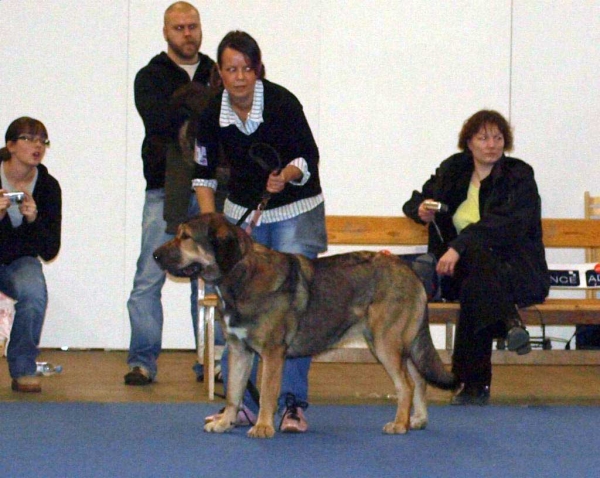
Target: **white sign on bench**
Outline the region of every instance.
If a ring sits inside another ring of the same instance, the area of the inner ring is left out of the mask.
[[[585,263],[581,264],[549,264],[549,268],[551,283],[551,287],[565,289],[600,289],[600,263]]]

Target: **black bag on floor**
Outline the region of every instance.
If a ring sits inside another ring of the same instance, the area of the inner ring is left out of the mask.
[[[576,325],[576,348],[584,350],[596,350],[600,349],[600,325]]]

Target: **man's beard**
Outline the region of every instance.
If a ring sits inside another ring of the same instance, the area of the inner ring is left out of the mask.
[[[193,42],[188,42],[183,46],[193,45],[194,49],[188,50],[192,52],[190,53],[185,49],[180,47],[180,46],[175,44],[168,40],[168,44],[171,50],[179,57],[185,60],[190,60],[194,59],[199,49],[200,45]]]

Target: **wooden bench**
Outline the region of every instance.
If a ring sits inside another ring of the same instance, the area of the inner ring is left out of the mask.
[[[343,216],[327,216],[328,239],[330,246],[376,246],[383,248],[394,246],[423,246],[427,244],[427,228],[405,217]],[[571,326],[578,324],[600,324],[600,300],[593,298],[549,298],[542,304],[520,310],[523,321],[530,326],[550,325]],[[600,248],[600,221],[592,219],[543,219],[543,235],[546,248],[570,248],[579,249]],[[492,359],[494,363],[545,364],[566,364],[595,365],[600,364],[600,351],[569,350],[534,350],[529,354],[521,356],[504,350],[494,350]],[[445,363],[450,363],[453,339],[453,329],[458,317],[459,307],[458,303],[438,303],[434,302],[429,304],[429,320],[431,324],[442,324],[446,326],[446,343],[445,350],[438,350]],[[315,357],[314,361],[355,362],[375,362],[368,349],[357,343],[329,351]]]
[[[359,216],[326,216],[329,246],[349,246],[368,249],[413,246],[425,246],[427,242],[427,228],[405,217]],[[572,326],[579,324],[600,324],[600,300],[595,298],[551,298],[541,304],[520,310],[525,324],[532,326],[549,325]],[[600,221],[591,219],[543,219],[544,244],[548,248],[600,248]],[[529,354],[520,356],[513,352],[494,350],[492,360],[495,364],[545,364],[600,365],[600,351],[578,350],[534,350]],[[205,383],[209,398],[214,399],[214,361],[221,348],[214,345],[214,310],[217,303],[215,296],[207,296],[201,303],[201,318],[204,322],[204,342],[206,346],[199,350],[199,357],[205,366]],[[445,364],[450,364],[451,360],[454,326],[457,320],[459,309],[458,303],[440,303],[434,302],[429,304],[429,319],[431,324],[445,325],[445,349],[438,350]],[[346,344],[314,357],[316,362],[353,362],[367,363],[376,362],[363,341]]]

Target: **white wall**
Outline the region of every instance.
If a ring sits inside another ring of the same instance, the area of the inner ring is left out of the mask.
[[[329,214],[397,215],[413,189],[420,187],[441,160],[456,151],[457,134],[465,118],[481,108],[494,108],[511,118],[515,131],[515,155],[534,165],[547,217],[581,217],[584,190],[599,194],[596,146],[599,135],[600,1],[469,0],[448,2],[409,0],[335,1],[297,0],[246,2],[223,0],[219,2],[195,2],[202,14],[204,36],[203,51],[214,57],[219,40],[232,28],[249,31],[261,45],[269,79],[288,87],[301,99],[320,148],[322,178]],[[63,247],[57,259],[45,267],[51,298],[41,346],[128,348],[129,326],[126,305],[138,256],[144,187],[140,150],[144,129],[133,104],[133,79],[137,71],[165,47],[161,32],[163,12],[172,0],[51,0],[0,0],[0,130],[18,116],[31,115],[44,121],[53,142],[44,162],[62,185],[64,204]],[[187,284],[169,280],[164,291],[165,325],[164,348],[193,348]],[[550,261],[580,260],[580,253],[549,251]]]

